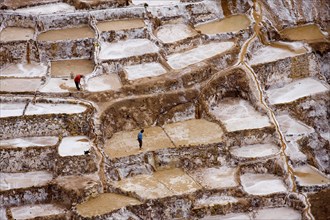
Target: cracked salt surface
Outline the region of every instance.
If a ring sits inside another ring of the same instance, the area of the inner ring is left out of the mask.
[[[19,220],[29,219],[33,219],[39,217],[43,217],[61,214],[66,212],[64,211],[67,211],[63,208],[52,204],[33,204],[35,205],[30,205],[15,207],[10,208],[13,218]]]
[[[39,77],[46,76],[47,70],[47,65],[45,65],[41,63],[36,63],[32,62],[31,64],[25,64],[21,63],[17,64],[11,64],[7,66],[0,70],[0,76],[11,77]]]
[[[86,136],[76,136],[72,137],[64,137],[61,142],[58,148],[58,152],[60,156],[75,156],[84,155],[84,151],[86,151],[90,149],[90,141],[88,137]]]
[[[201,219],[202,220],[251,220],[250,216],[248,214],[244,213],[231,213],[229,214],[223,215],[207,216]]]
[[[213,115],[225,125],[226,129],[230,132],[242,130],[255,129],[260,128],[272,126],[271,125],[270,121],[267,115],[263,115],[259,112],[255,110],[251,104],[245,100],[237,98],[225,98],[220,101],[216,106],[211,106],[210,111]]]
[[[287,84],[281,88],[278,88],[270,89],[266,92],[269,98],[269,102],[272,104],[278,104],[289,103],[303,97],[310,96],[319,93],[325,92],[329,90],[328,87],[327,87],[320,82],[312,78],[305,78],[303,79],[297,80],[292,82],[292,83]]]
[[[1,140],[0,143],[0,148],[7,147],[18,147],[25,148],[33,146],[50,146],[55,145],[58,141],[58,137],[52,136],[41,136],[39,137],[26,137],[11,139]]]
[[[238,181],[237,183],[236,178],[237,168],[232,168],[224,166],[220,167],[206,168],[204,168],[193,171],[189,173],[190,176],[201,185],[205,188],[210,189],[214,189],[225,188],[234,187],[238,186]]]
[[[287,190],[281,178],[271,174],[257,174],[247,173],[240,176],[241,182],[242,185],[244,190],[249,194],[256,195],[269,195],[267,194],[286,192]]]
[[[194,36],[198,33],[188,26],[184,24],[166,24],[157,28],[155,36],[162,41],[164,43],[171,43],[188,38]]]
[[[51,173],[44,171],[34,171],[36,172],[18,173],[0,173],[1,179],[0,186],[0,190],[5,191],[3,190],[8,190],[22,188],[27,188],[35,186],[43,186],[45,185],[53,179],[53,175]]]
[[[65,114],[63,113],[70,114],[81,113],[85,111],[86,109],[86,107],[82,105],[76,104],[55,103],[35,103],[37,104],[30,103],[27,108],[25,114],[26,115],[32,115],[51,114]]]
[[[14,10],[5,10],[8,12],[14,12],[18,13],[35,15],[38,14],[48,14],[64,12],[68,13],[73,12],[75,12],[75,7],[65,3],[59,3],[61,2],[53,4],[49,4],[34,6],[25,8],[21,8]]]
[[[101,50],[99,56],[100,59],[103,60],[120,59],[129,57],[142,55],[150,53],[156,53],[160,50],[159,49],[154,43],[147,39],[128,39],[130,40],[119,41],[115,43],[102,42],[101,45]]]
[[[212,195],[210,196],[204,196],[196,201],[194,205],[194,208],[199,207],[211,206],[218,205],[225,205],[229,203],[234,203],[238,202],[238,198],[237,200],[236,198],[231,196],[226,196]]]
[[[280,116],[276,116],[276,118],[281,128],[281,131],[287,136],[291,136],[296,135],[300,136],[301,135],[306,135],[314,132],[314,130],[313,128],[308,126],[300,121],[294,119],[288,115],[278,115]]]
[[[280,150],[276,145],[272,144],[257,144],[253,145],[249,145],[240,147],[239,146],[233,147],[230,149],[231,154],[237,157],[246,158],[255,158],[262,157],[273,156],[277,154]]]
[[[161,75],[166,73],[166,69],[159,63],[158,63],[152,62],[154,63],[144,63],[136,65],[126,66],[124,67],[128,80],[134,80],[147,77],[152,77]]]
[[[19,116],[23,115],[24,108],[26,104],[27,103],[0,103],[0,118],[7,117],[15,116]]]
[[[101,21],[96,24],[100,32],[111,31],[124,30],[137,28],[141,28],[145,27],[145,24],[143,19],[127,19],[125,20],[121,20],[105,21]]]
[[[168,63],[173,69],[180,69],[207,59],[222,53],[230,49],[234,46],[234,42],[212,42],[214,43],[210,43],[203,45],[199,45],[199,46],[195,48],[181,53],[177,53],[170,55],[167,57]]]

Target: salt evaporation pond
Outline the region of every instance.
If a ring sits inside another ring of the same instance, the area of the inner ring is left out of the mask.
[[[221,33],[236,32],[245,29],[249,26],[251,21],[250,20],[246,15],[244,15],[238,14],[240,15],[235,15],[225,18],[221,20],[214,21],[203,24],[202,24],[195,26],[195,29],[200,31],[204,34],[210,34],[208,35]]]
[[[146,3],[150,6],[157,6],[166,5],[179,4],[180,2],[180,0],[155,0],[157,1],[153,0],[132,0],[132,3],[135,5],[144,5],[142,4]]]
[[[70,114],[81,113],[85,111],[86,107],[82,105],[78,104],[55,103],[35,103],[37,104],[30,103],[27,108],[25,114],[26,115],[32,115],[51,114]]]
[[[280,148],[273,144],[253,144],[255,145],[251,145],[241,146],[242,147],[236,146],[231,148],[230,151],[231,154],[239,158],[252,158],[267,157],[277,155],[275,154],[279,153]]]
[[[63,78],[51,78],[46,82],[48,83],[39,89],[40,92],[47,93],[57,93],[72,92],[76,92],[77,90],[74,82],[73,79]]]
[[[26,137],[11,139],[1,140],[0,144],[0,148],[7,147],[16,147],[25,148],[33,146],[43,146],[41,147],[47,146],[51,146],[55,145],[58,141],[58,137],[52,136],[42,136],[38,137]]]
[[[120,79],[117,74],[105,74],[103,75],[91,78],[88,80],[86,89],[91,92],[97,92],[109,90],[118,90],[122,87]]]
[[[200,45],[197,47],[193,49],[180,53],[178,53],[172,54],[167,57],[168,63],[173,69],[180,69],[189,66],[189,65],[197,63],[222,53],[230,49],[234,46],[234,42],[214,42],[203,45]]]
[[[280,116],[276,116],[276,118],[281,128],[281,130],[286,136],[299,135],[306,135],[314,132],[314,130],[313,128],[308,126],[300,121],[296,120],[292,118],[288,115],[278,115]]]
[[[133,131],[124,131],[116,133],[110,139],[106,141],[105,147],[105,151],[107,155],[111,158],[122,157],[137,154],[143,152],[139,150],[139,145],[137,139],[137,135],[140,130],[135,130]],[[171,141],[161,127],[152,127],[146,128],[144,130],[143,146],[142,151],[153,151],[158,149],[169,148],[175,147],[174,146]]]
[[[142,203],[141,202],[134,198],[117,194],[109,193],[104,193],[96,196],[76,206],[78,214],[84,217],[91,217],[109,213],[112,211],[128,206],[133,205],[139,205]]]
[[[209,196],[204,196],[196,201],[194,205],[194,208],[211,207],[215,205],[225,205],[230,203],[234,203],[238,202],[238,198],[237,200],[236,198],[231,196],[226,196],[213,195]]]
[[[94,63],[92,60],[84,59],[72,59],[70,60],[62,60],[52,61],[51,64],[51,76],[54,77],[70,76],[70,73],[73,73],[75,75],[80,74],[84,75],[92,73],[94,69]]]
[[[280,32],[280,33],[284,38],[288,38],[289,40],[302,41],[312,42],[323,41],[325,40],[325,37],[322,32],[321,32],[319,27],[315,24],[309,24],[311,25],[307,25],[296,27],[288,28],[281,31]]]
[[[0,118],[6,117],[19,116],[23,115],[23,113],[26,103],[18,103],[12,102],[14,103],[0,103]]]
[[[13,64],[11,64],[7,66],[0,70],[0,76],[11,77],[39,77],[46,76],[47,70],[47,65],[41,64],[43,63],[37,63],[33,62],[29,64],[25,63]]]
[[[142,55],[152,53],[156,53],[160,50],[159,49],[154,43],[147,39],[128,39],[130,40],[119,41],[115,43],[111,43],[105,42],[101,43],[101,50],[99,56],[100,59],[103,60],[120,59],[129,57]]]
[[[14,12],[22,14],[29,14],[33,15],[42,14],[63,13],[68,13],[75,12],[75,7],[65,3],[57,2],[59,3],[40,5],[25,8],[21,8],[14,10],[7,10],[7,12]]]
[[[89,26],[85,25],[75,27],[71,28],[66,28],[55,30],[51,30],[44,32],[40,33],[37,38],[38,41],[52,41],[71,40],[75,40],[89,38],[94,38],[95,34]]]
[[[91,145],[90,142],[89,138],[86,136],[76,136],[72,137],[64,137],[61,142],[58,148],[58,152],[60,156],[75,156],[84,155],[84,151],[90,150]]]
[[[125,73],[126,71],[127,79],[130,80],[134,80],[142,78],[159,76],[166,73],[166,69],[159,63],[153,63],[144,63],[136,65],[126,66],[124,68]]]
[[[41,84],[41,79],[39,78],[28,78],[30,79],[24,78],[7,78],[5,79],[1,79],[0,82],[0,91],[7,92],[33,92],[37,91]]]
[[[12,215],[15,220],[19,220],[32,219],[39,217],[43,217],[57,215],[64,213],[67,211],[63,208],[52,204],[33,204],[35,205],[30,205],[15,207],[10,208]]]
[[[7,190],[23,188],[27,188],[35,186],[43,186],[50,182],[53,178],[53,176],[51,173],[44,171],[34,171],[36,172],[16,173],[0,173],[1,178],[2,180],[0,184],[0,190],[4,191]]]
[[[238,183],[236,179],[237,168],[233,168],[225,166],[221,166],[223,167],[202,168],[194,171],[189,172],[189,175],[202,186],[207,189],[216,189],[233,187],[237,187]]]
[[[251,65],[255,65],[259,64],[272,62],[290,57],[293,57],[306,53],[307,51],[303,46],[302,44],[297,44],[297,43],[293,46],[297,49],[293,50],[291,50],[272,46],[267,46],[263,47],[258,50],[253,54],[251,59],[248,63]],[[287,46],[290,47],[290,45]]]
[[[242,213],[228,213],[230,214],[222,215],[206,216],[200,220],[251,220],[250,216],[248,215],[250,214]]]
[[[196,119],[191,120],[183,121],[180,122],[169,124],[164,125],[164,129],[172,141],[177,147],[181,145],[196,145],[207,144],[218,143],[222,141],[223,132],[221,128],[218,124],[207,121],[203,119]]]
[[[326,86],[317,80],[316,80],[312,78],[305,78],[303,79],[297,80],[290,83],[280,88],[276,88],[270,89],[265,93],[267,93],[269,98],[269,102],[274,105],[274,104],[278,104],[289,103],[303,97],[310,96],[319,93],[325,92],[329,90]]]
[[[324,185],[326,185],[330,184],[330,179],[320,172],[315,168],[311,166],[307,165],[302,165],[304,166],[299,166],[294,168],[294,174],[299,185],[304,186]]]
[[[34,33],[34,29],[30,28],[16,27],[5,27],[0,33],[0,41],[4,42],[21,41],[27,41],[31,39],[33,39]]]
[[[185,39],[189,37],[195,36],[197,33],[191,28],[187,25],[183,24],[166,24],[157,28],[157,29],[155,32],[156,37],[160,39],[163,43],[173,43],[177,41]]]
[[[246,173],[240,176],[240,177],[243,188],[248,194],[255,195],[266,195],[274,193],[283,193],[287,191],[286,187],[284,183],[280,177],[270,174],[260,174]]]
[[[291,208],[287,207],[282,207],[278,208],[267,208],[258,210],[255,216],[255,220],[275,220],[273,219],[280,220],[298,220],[302,219],[302,216],[300,212]]]
[[[219,103],[215,106],[210,107],[210,112],[225,125],[227,131],[231,132],[235,131],[253,129],[262,128],[271,126],[269,119],[266,114],[264,115],[254,109],[254,108],[250,103],[245,100],[237,98],[225,98]]]
[[[140,28],[146,27],[145,26],[144,20],[140,19],[124,19],[126,20],[122,20],[104,21],[99,21],[97,24],[97,28],[98,28],[100,32],[112,31],[125,30]]]

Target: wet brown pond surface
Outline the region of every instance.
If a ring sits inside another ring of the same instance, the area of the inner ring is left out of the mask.
[[[280,32],[281,35],[286,38],[290,40],[299,40],[299,41],[303,40],[309,42],[316,42],[323,41],[325,40],[325,36],[322,33],[317,25],[313,24],[312,25],[308,25],[297,27],[285,29]]]
[[[195,29],[200,31],[205,34],[214,34],[221,33],[234,32],[239,31],[248,27],[249,26],[251,21],[249,19],[246,15],[234,15],[229,17],[228,17],[221,20],[214,21],[209,23],[199,25],[195,27]]]
[[[70,76],[71,71],[74,75],[79,74],[88,74],[92,72],[93,72],[94,66],[94,62],[91,60],[84,59],[81,59],[77,60],[63,60],[55,61],[51,62],[51,74],[53,77],[56,76]]]
[[[88,38],[94,38],[95,36],[94,32],[92,30],[89,26],[85,25],[85,26],[76,27],[72,28],[61,29],[57,30],[51,30],[41,33],[37,38],[38,41],[50,41],[69,40],[74,40]]]
[[[20,40],[26,41],[32,39],[34,34],[34,29],[30,28],[14,27],[8,27],[4,29],[3,29],[0,34],[0,41],[6,42],[17,41],[22,41]]]

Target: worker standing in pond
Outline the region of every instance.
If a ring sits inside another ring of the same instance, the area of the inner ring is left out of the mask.
[[[139,148],[142,149],[143,140],[142,142],[144,130],[143,128],[138,134],[137,141],[138,139],[139,144]]]
[[[80,90],[81,88],[81,83],[80,85],[81,78],[84,78],[84,75],[82,75],[78,74],[74,79],[74,80],[77,90]]]

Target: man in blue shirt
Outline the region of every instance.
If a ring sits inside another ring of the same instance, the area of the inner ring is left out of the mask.
[[[138,134],[138,138],[137,139],[139,143],[139,148],[142,149],[142,142],[144,129],[142,129]]]

